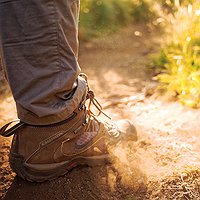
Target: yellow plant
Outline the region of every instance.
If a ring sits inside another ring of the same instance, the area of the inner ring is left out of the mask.
[[[169,91],[176,93],[181,102],[192,107],[200,107],[200,3],[195,3],[187,6],[180,6],[180,4],[177,5],[177,11],[172,16],[168,18],[168,23],[170,24],[170,28],[167,32],[168,34],[168,38],[167,43],[164,47],[162,51],[164,54],[166,62],[164,64],[165,68],[161,74],[157,76],[159,81],[161,82],[161,87],[165,88]]]

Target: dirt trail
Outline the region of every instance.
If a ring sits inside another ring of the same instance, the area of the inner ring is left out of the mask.
[[[185,199],[200,200],[200,136],[199,132],[200,126],[200,112],[183,106],[176,102],[168,102],[159,98],[155,98],[155,95],[147,98],[145,94],[154,92],[154,84],[151,80],[152,76],[152,71],[148,69],[144,66],[149,62],[148,55],[153,52],[158,44],[159,33],[152,33],[145,28],[135,26],[135,27],[124,30],[118,34],[96,40],[90,43],[83,44],[80,49],[80,63],[84,72],[88,74],[91,87],[94,89],[99,100],[104,105],[106,112],[116,119],[127,118],[133,121],[138,128],[138,142],[121,143],[110,152],[113,157],[113,165],[93,168],[83,167],[74,169],[68,174],[53,181],[39,184],[26,182],[17,177],[10,170],[8,166],[8,155],[10,139],[6,139],[0,138],[0,162],[1,166],[0,179],[0,196],[5,200],[36,200],[54,200],[56,199],[61,200],[65,199],[74,200],[107,200],[164,199]],[[13,100],[9,97],[0,104],[0,125],[11,119],[15,116]]]

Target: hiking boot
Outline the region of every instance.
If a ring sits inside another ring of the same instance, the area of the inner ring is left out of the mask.
[[[96,100],[92,91],[88,91],[87,99],[91,100],[87,109],[84,102],[82,102],[77,109],[73,112],[69,118],[61,122],[52,125],[36,126],[31,125],[20,122],[7,131],[6,130],[10,123],[6,125],[1,129],[0,134],[7,137],[14,134],[10,154],[10,165],[14,172],[24,179],[31,181],[41,182],[54,179],[65,174],[73,168],[79,165],[84,165],[93,166],[105,164],[111,161],[109,156],[108,149],[111,146],[115,145],[122,140],[136,140],[137,136],[135,128],[129,120],[121,120],[115,123],[109,122],[103,122],[94,115],[90,108],[91,103],[93,103],[101,113],[101,108]]]

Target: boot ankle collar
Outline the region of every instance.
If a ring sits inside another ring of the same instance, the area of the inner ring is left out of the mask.
[[[26,124],[26,126],[43,127],[58,126],[66,123],[70,121],[76,117],[82,110],[86,110],[86,106],[84,104],[80,103],[79,107],[75,109],[73,113],[66,119],[60,122],[52,124],[46,125],[34,125],[28,124],[23,122],[18,119],[12,121],[4,125],[0,130],[0,135],[4,137],[9,137],[14,134],[16,133],[14,132],[20,128],[24,127]],[[15,123],[18,123],[14,125],[11,128],[7,128],[10,126]]]

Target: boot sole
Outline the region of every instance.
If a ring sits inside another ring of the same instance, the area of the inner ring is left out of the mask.
[[[33,164],[26,164],[23,157],[17,154],[11,152],[10,155],[10,165],[12,170],[19,176],[25,180],[32,182],[42,182],[55,179],[66,174],[74,168],[81,165],[86,166],[94,167],[95,166],[110,164],[111,162],[110,157],[109,159],[109,154],[101,155],[102,156],[82,157],[76,157],[76,158],[72,160],[54,164],[39,164],[41,165]]]

